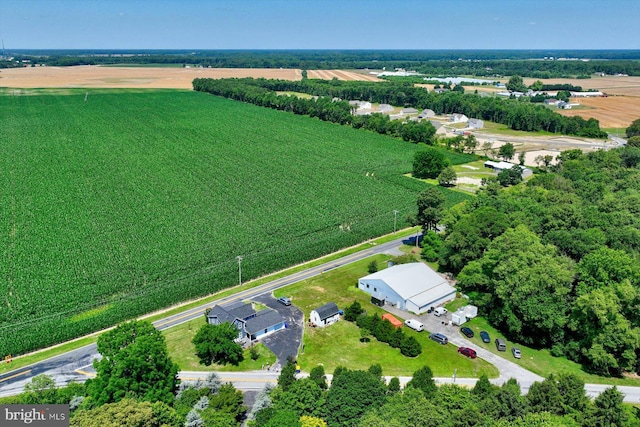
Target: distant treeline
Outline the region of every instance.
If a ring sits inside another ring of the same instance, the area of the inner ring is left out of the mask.
[[[542,131],[595,138],[606,138],[608,134],[600,129],[598,121],[592,118],[588,120],[578,117],[566,117],[542,106],[520,101],[452,92],[438,94],[413,85],[390,82],[353,82],[314,80],[290,81],[246,78],[241,79],[194,79],[193,84],[194,90],[268,107],[289,111],[359,128],[371,129],[380,133],[403,137],[408,141],[431,143],[433,135],[432,127],[412,122],[404,124],[397,120],[389,120],[389,116],[376,113],[366,116],[352,115],[350,105],[345,100],[358,100],[421,109],[431,109],[437,114],[461,113],[471,117],[509,125],[513,130]],[[318,99],[303,99],[293,96],[280,96],[275,91],[290,91],[315,95]]]
[[[432,75],[469,75],[483,77],[518,75],[537,78],[574,77],[588,77],[595,73],[640,75],[640,50],[552,51],[487,50],[283,50],[158,51],[110,51],[88,50],[82,51],[18,50],[9,54],[19,61],[28,60],[32,63],[56,66],[113,64],[180,64],[219,68],[287,68],[310,69],[388,69],[402,68]],[[572,58],[575,60],[542,60],[546,58]],[[16,62],[10,63],[5,62],[4,66],[15,66]],[[589,59],[584,61],[574,58]]]

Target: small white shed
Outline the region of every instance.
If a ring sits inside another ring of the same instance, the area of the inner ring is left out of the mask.
[[[310,320],[312,324],[319,327],[323,327],[334,323],[338,321],[340,316],[339,313],[340,311],[335,303],[331,302],[311,311],[310,316]]]
[[[452,316],[451,320],[452,324],[459,326],[465,323],[469,320],[477,316],[478,310],[476,306],[471,305],[467,305],[458,309],[456,312],[452,313]]]

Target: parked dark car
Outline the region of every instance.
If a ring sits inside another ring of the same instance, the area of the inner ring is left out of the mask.
[[[490,337],[487,331],[481,331],[480,334],[480,336],[483,342],[486,343],[490,343]]]
[[[458,349],[458,353],[470,358],[475,359],[477,356],[476,351],[473,349],[466,347],[459,347]]]
[[[466,327],[461,327],[463,328],[460,328],[461,333],[467,337],[468,338],[472,338],[474,337],[474,333],[470,328]]]
[[[279,297],[277,300],[277,301],[286,306],[290,306],[291,304],[291,302],[289,298],[285,297]]]

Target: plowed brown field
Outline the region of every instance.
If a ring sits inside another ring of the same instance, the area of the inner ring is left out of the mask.
[[[593,117],[599,121],[601,127],[606,128],[626,128],[635,120],[640,118],[640,97],[622,96],[608,96],[610,97],[587,98],[572,99],[571,102],[575,102],[583,106],[589,107],[589,109],[558,110],[559,113],[568,116],[580,116],[586,119]]]
[[[120,67],[80,66],[74,67],[36,67],[5,69],[0,70],[0,87],[23,88],[99,87],[104,88],[165,88],[188,89],[192,88],[192,80],[196,78],[208,78],[259,77],[289,80],[301,80],[301,71],[296,69],[235,69],[213,68],[168,68],[152,67],[146,68]]]
[[[188,89],[192,87],[192,80],[196,78],[224,78],[241,77],[270,78],[289,80],[300,80],[302,77],[300,69],[256,69],[194,68],[124,67],[76,66],[74,67],[31,67],[0,70],[0,87],[21,88],[70,88],[74,87],[129,88],[167,88]],[[308,78],[350,80],[379,81],[375,76],[363,73],[339,70],[309,70]]]
[[[540,80],[545,84],[553,84],[557,83],[564,84],[571,84],[577,86],[581,86],[583,90],[596,89],[610,95],[617,95],[636,96],[640,97],[640,77],[633,77],[623,76],[617,77],[611,76],[599,77],[595,76],[589,79],[548,79]],[[525,84],[530,85],[538,79],[524,78]]]
[[[368,74],[350,71],[338,70],[308,70],[308,78],[313,79],[318,79],[331,80],[336,77],[338,80],[355,81],[383,81],[375,76]]]

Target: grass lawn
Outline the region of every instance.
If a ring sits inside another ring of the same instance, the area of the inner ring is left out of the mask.
[[[393,349],[387,344],[381,343],[373,338],[367,343],[360,342],[360,330],[354,323],[342,321],[325,328],[305,328],[303,353],[299,355],[298,362],[303,370],[308,372],[314,367],[322,363],[327,373],[331,373],[339,365],[352,369],[366,369],[373,364],[379,363],[382,367],[384,375],[409,376],[424,365],[430,366],[436,376],[451,376],[457,368],[458,377],[476,377],[484,373],[493,378],[498,375],[497,369],[483,360],[470,360],[457,354],[457,349],[454,345],[443,346],[429,340],[426,332],[419,333],[407,328],[403,331],[413,336],[420,342],[424,352],[416,358],[408,358],[401,355],[398,349]],[[357,279],[368,274],[367,267],[372,258],[376,260],[380,269],[386,268],[386,262],[391,256],[379,255],[326,273],[275,292],[276,297],[285,296],[292,298],[292,302],[305,313],[305,318],[309,317],[310,311],[327,302],[334,302],[343,310],[355,300],[359,301],[369,314],[377,313],[381,314],[385,312],[369,302],[370,296],[356,288]]]
[[[504,135],[517,136],[542,136],[559,135],[550,132],[542,131],[532,132],[513,130],[509,126],[485,120],[483,130],[476,131],[480,136],[484,133]]]
[[[198,358],[195,354],[195,347],[192,343],[192,340],[201,326],[206,323],[204,316],[173,328],[163,331],[171,359],[179,365],[180,370],[197,371],[241,371],[260,370],[267,363],[271,365],[275,363],[276,359],[275,355],[267,348],[261,344],[256,345],[259,355],[258,360],[252,360],[250,356],[250,349],[244,350],[244,361],[237,366],[231,365],[213,365],[207,366],[200,363]]]
[[[279,91],[275,92],[279,95],[292,96],[294,96],[303,99],[309,99],[313,98],[313,96],[309,94],[299,92],[289,91]]]
[[[486,319],[480,317],[476,317],[464,325],[474,330],[476,337],[472,339],[477,347],[482,347],[492,352],[512,361],[533,372],[541,376],[546,377],[550,374],[568,373],[576,375],[586,383],[601,384],[607,384],[631,386],[640,386],[640,378],[616,378],[602,377],[585,372],[580,364],[571,361],[564,357],[555,357],[551,355],[549,350],[544,349],[540,350],[530,348],[521,344],[511,342],[490,325]],[[506,352],[498,352],[494,343],[494,339],[498,337],[504,338],[508,348]],[[492,342],[484,344],[481,340],[478,333],[483,330],[487,331],[490,335]],[[511,348],[514,345],[519,347],[522,353],[522,359],[516,359],[512,357]]]

